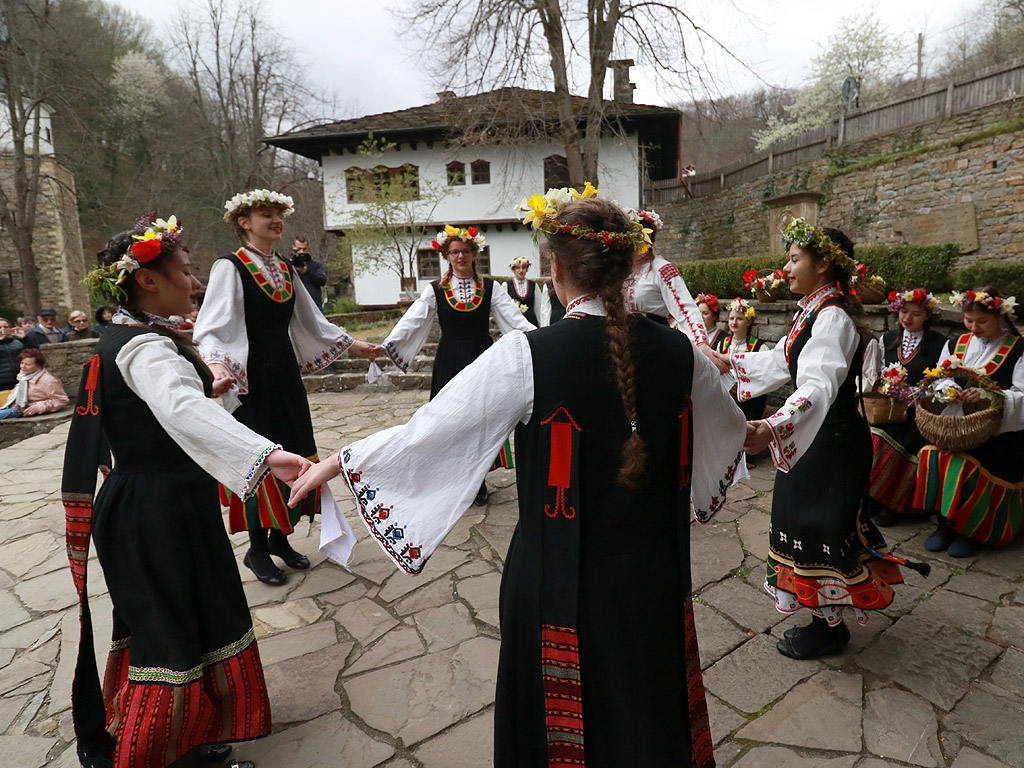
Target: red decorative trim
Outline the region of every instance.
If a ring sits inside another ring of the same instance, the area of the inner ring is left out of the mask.
[[[577,768],[585,765],[584,746],[584,731],[579,653],[576,629],[543,624],[541,652],[543,689],[544,689],[549,768]]]
[[[658,268],[658,272],[668,287],[676,304],[690,328],[696,346],[708,343],[707,333],[702,321],[696,324],[683,303],[672,282],[676,278],[683,279],[674,264],[667,263]]]
[[[246,252],[245,248],[241,248],[234,252],[236,256],[246,268],[257,284],[269,298],[278,303],[285,303],[293,296],[293,286],[289,270],[286,262],[275,254],[268,256],[264,255],[266,259],[276,258],[283,277],[283,288],[274,288],[270,281],[262,272],[259,267]]]
[[[470,312],[475,310],[482,304],[484,293],[484,282],[482,278],[478,278],[475,282],[474,294],[472,298],[469,302],[460,301],[456,298],[452,284],[449,282],[441,284],[445,299],[451,307],[457,311],[464,312]]]
[[[705,691],[703,683],[699,650],[692,601],[692,592],[688,592],[683,603],[684,618],[687,697],[693,768],[714,768],[715,764],[710,726]]]
[[[1009,353],[1020,338],[1011,334],[1006,337],[1003,343],[989,361],[982,369],[987,376],[994,374],[1001,366]],[[970,338],[973,334],[963,334],[959,338],[955,347],[954,355],[963,361],[965,356]]]
[[[692,408],[692,397],[687,393],[683,410],[679,415],[680,425],[680,456],[679,489],[682,489],[691,482],[691,468],[689,451]]]

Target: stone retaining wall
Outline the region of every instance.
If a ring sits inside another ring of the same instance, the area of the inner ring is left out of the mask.
[[[855,242],[897,244],[908,242],[899,232],[901,220],[943,211],[955,205],[975,204],[979,250],[964,256],[958,266],[984,259],[1024,258],[1024,131],[1020,100],[1014,100],[910,130],[837,147],[829,154],[809,163],[703,197],[658,205],[666,226],[659,234],[657,246],[660,256],[675,261],[763,255],[769,251],[768,212],[764,200],[801,191],[821,192],[818,222],[843,229]]]

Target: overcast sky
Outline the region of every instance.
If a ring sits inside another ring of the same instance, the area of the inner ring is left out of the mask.
[[[266,4],[267,17],[295,46],[313,84],[336,95],[341,118],[394,110],[433,102],[438,88],[415,61],[416,29],[401,28],[387,8],[408,6],[412,0],[290,0],[286,3],[275,0]],[[873,7],[890,31],[904,40],[909,68],[919,31],[925,34],[925,62],[939,51],[944,39],[984,0],[848,0],[841,2],[822,0],[687,0],[684,5],[700,23],[770,85],[799,86],[806,74],[806,61],[819,51],[840,17]],[[722,94],[740,91],[760,85],[756,76],[720,54],[708,57],[705,63]],[[636,102],[656,104],[678,103],[686,95],[634,68],[632,80],[637,83]],[[151,0],[115,0],[119,4],[152,20],[156,29],[173,22],[178,10],[172,3],[155,3]],[[203,0],[189,0],[184,6],[200,5]]]

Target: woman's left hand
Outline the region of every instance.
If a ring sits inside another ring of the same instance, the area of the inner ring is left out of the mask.
[[[979,402],[985,398],[983,391],[979,388],[972,387],[963,390],[959,393],[958,397],[961,402],[972,403]]]
[[[728,373],[731,369],[731,363],[728,357],[716,352],[707,344],[702,344],[697,348],[707,356],[719,371],[722,374]]]
[[[275,477],[290,486],[298,478],[312,466],[313,462],[299,455],[279,449],[274,449],[267,458],[267,463]]]
[[[756,420],[758,421],[747,422],[747,434],[744,446],[744,450],[747,454],[752,456],[762,452],[768,446],[772,436],[770,428],[766,420]]]
[[[288,502],[288,507],[293,507],[311,491],[340,474],[340,467],[337,454],[333,454],[322,461],[312,466],[299,477],[294,483],[290,484],[292,489]]]

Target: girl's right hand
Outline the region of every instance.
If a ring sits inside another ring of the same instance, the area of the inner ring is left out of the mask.
[[[220,396],[228,391],[234,384],[236,380],[234,376],[226,366],[220,363],[210,363],[208,367],[215,377],[212,384],[212,393],[214,397]]]
[[[290,483],[291,493],[288,502],[288,507],[294,507],[311,491],[340,474],[339,454],[334,454],[306,469],[297,479]]]

